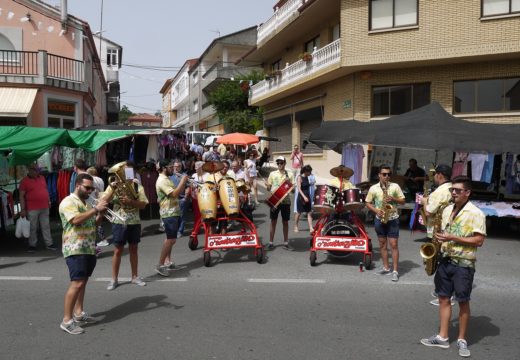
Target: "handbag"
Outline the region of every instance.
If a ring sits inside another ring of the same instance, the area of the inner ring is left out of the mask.
[[[21,217],[16,221],[15,236],[18,238],[24,237],[25,238],[29,238],[30,234],[30,221],[25,217]]]

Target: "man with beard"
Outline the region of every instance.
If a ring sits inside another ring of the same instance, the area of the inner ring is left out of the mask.
[[[65,295],[64,306],[64,316],[60,328],[70,334],[76,335],[84,332],[82,326],[96,321],[84,311],[83,306],[86,286],[88,279],[92,274],[96,264],[96,244],[96,222],[100,222],[102,217],[101,212],[105,210],[107,205],[106,200],[100,199],[97,205],[93,207],[88,205],[86,201],[94,189],[93,177],[84,173],[77,176],[75,182],[75,191],[61,201],[59,208],[59,212],[63,228],[62,251],[68,267],[71,282]]]

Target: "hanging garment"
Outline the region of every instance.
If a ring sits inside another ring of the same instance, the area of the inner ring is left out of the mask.
[[[146,161],[152,159],[156,162],[159,158],[159,148],[157,138],[157,136],[149,136],[148,139],[148,143],[146,155]]]
[[[469,154],[465,152],[456,152],[452,168],[452,178],[457,177],[455,176],[467,175],[467,166],[468,156]]]
[[[342,165],[350,168],[355,171],[350,180],[353,184],[357,184],[361,182],[362,177],[363,159],[365,155],[362,145],[356,144],[344,144],[342,151]]]
[[[471,161],[472,179],[474,181],[480,181],[485,164],[488,158],[488,154],[486,153],[470,153],[468,157],[468,161]]]
[[[494,159],[495,155],[490,153],[485,164],[480,181],[487,183],[491,183],[494,165]]]

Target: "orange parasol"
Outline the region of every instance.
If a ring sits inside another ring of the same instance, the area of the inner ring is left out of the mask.
[[[232,133],[221,136],[215,141],[220,144],[231,145],[231,144],[240,145],[246,146],[250,144],[255,144],[260,141],[258,136],[252,134],[240,133]]]

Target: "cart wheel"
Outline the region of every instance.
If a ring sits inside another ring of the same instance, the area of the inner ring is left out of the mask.
[[[203,256],[204,266],[209,267],[210,265],[211,260],[211,256],[209,251],[205,251]]]
[[[369,270],[371,268],[372,260],[372,255],[368,254],[367,253],[364,257],[364,266],[366,270]]]
[[[373,250],[373,246],[371,241],[369,241],[369,247],[368,248],[371,253]]]
[[[263,263],[264,259],[264,249],[261,247],[257,249],[256,256],[256,260],[259,264]]]
[[[315,251],[311,251],[310,254],[310,264],[311,266],[315,266],[316,265],[317,255]]]
[[[198,246],[198,241],[195,237],[191,236],[190,235],[188,245],[191,250],[196,250]]]

